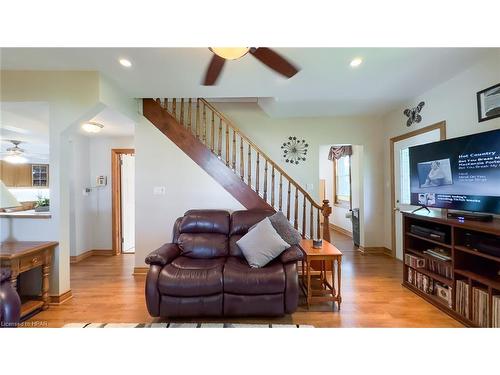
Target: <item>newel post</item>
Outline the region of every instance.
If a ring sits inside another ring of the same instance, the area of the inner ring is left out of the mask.
[[[332,211],[332,209],[329,204],[329,200],[324,199],[326,200],[323,200],[323,205],[321,211],[322,211],[323,219],[323,239],[329,242],[330,242],[330,236],[329,221],[329,217]]]

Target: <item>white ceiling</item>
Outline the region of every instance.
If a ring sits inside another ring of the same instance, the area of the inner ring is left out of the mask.
[[[84,132],[83,130],[79,129],[79,133],[85,135],[92,137],[99,137],[104,136],[108,137],[127,136],[133,136],[134,134],[135,126],[134,122],[127,117],[116,111],[110,108],[106,108],[100,112],[100,113],[90,120],[90,121],[99,123],[104,126],[100,132],[96,134],[92,134]]]
[[[8,49],[2,48],[0,63],[3,69],[80,70],[97,70],[112,79],[132,97],[153,97],[260,98],[263,109],[273,116],[348,115],[383,113],[402,103],[451,78],[493,51],[489,49],[469,48],[275,48],[302,69],[293,79],[287,80],[270,70],[249,54],[239,60],[227,62],[217,86],[205,88],[200,83],[212,55],[208,48],[12,48]],[[355,57],[363,57],[364,63],[354,70],[348,63]],[[127,58],[134,64],[130,69],[118,64],[118,58]]]
[[[38,102],[0,102],[0,134],[1,140],[0,144],[1,152],[6,152],[6,149],[14,145],[8,140],[15,140],[23,142],[18,146],[26,151],[26,155],[29,161],[34,163],[43,162],[48,162],[49,156],[49,107],[48,103]]]

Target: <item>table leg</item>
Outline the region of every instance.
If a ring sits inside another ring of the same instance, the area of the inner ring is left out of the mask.
[[[340,311],[341,300],[342,302],[341,293],[341,257],[337,257],[337,272],[338,284],[337,297],[338,307]]]
[[[309,260],[306,261],[307,283],[307,309],[308,307],[308,310],[311,305],[311,264]]]
[[[304,281],[305,268],[304,267],[304,261],[302,258],[301,263],[301,280],[303,285],[305,284]]]
[[[48,309],[49,305],[49,285],[50,269],[50,265],[45,263],[44,263],[42,267],[42,299],[44,304],[43,305],[42,309],[44,310]]]
[[[11,274],[10,278],[11,284],[16,291],[17,291],[17,279],[19,274],[16,272],[12,270],[11,269]]]

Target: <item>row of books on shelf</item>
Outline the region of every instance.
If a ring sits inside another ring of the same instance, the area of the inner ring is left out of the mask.
[[[424,268],[430,271],[450,279],[452,278],[452,269],[451,264],[447,264],[442,262],[441,260],[437,260],[427,259],[410,254],[405,254],[405,264],[413,268]]]
[[[490,301],[488,291],[480,287],[476,286],[472,287],[472,317],[470,317],[470,308],[469,308],[471,288],[468,282],[463,280],[457,280],[456,285],[456,306],[455,310],[461,315],[469,319],[475,324],[480,327],[489,327],[489,318]],[[500,327],[500,295],[494,295],[491,300],[492,306],[492,327],[496,328]]]
[[[433,272],[450,279],[452,278],[452,269],[451,264],[444,264],[444,263],[440,261],[428,260],[427,265],[427,269]]]
[[[442,284],[428,276],[423,274],[412,268],[408,268],[407,281],[418,289],[427,294],[436,296],[446,305],[451,308],[452,306],[452,288],[448,286]]]
[[[492,327],[496,328],[500,328],[500,295],[497,295],[492,297]]]

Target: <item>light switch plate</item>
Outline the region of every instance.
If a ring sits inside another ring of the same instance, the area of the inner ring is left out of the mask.
[[[155,186],[153,190],[153,194],[156,195],[165,195],[166,193],[166,187],[164,186]]]

